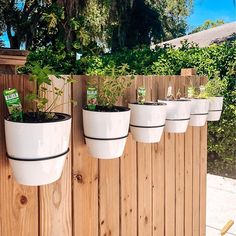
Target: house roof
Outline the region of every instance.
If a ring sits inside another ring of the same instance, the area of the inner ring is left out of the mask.
[[[176,48],[181,47],[181,41],[187,40],[188,42],[192,42],[196,43],[201,47],[205,47],[210,45],[214,43],[218,43],[226,41],[232,39],[236,37],[236,22],[232,22],[232,23],[223,24],[223,25],[206,30],[188,35],[184,36],[174,39],[158,44],[158,46],[163,46],[166,44],[170,44],[174,46],[176,46]],[[155,45],[151,46],[154,47],[154,46]]]

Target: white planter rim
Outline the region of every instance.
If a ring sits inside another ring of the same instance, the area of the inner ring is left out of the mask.
[[[128,104],[133,105],[141,107],[146,107],[144,106],[152,107],[163,106],[167,106],[167,104],[162,102],[156,102],[148,101],[143,104],[140,104],[136,102],[130,103]],[[138,128],[160,128],[165,126],[165,124],[154,126],[143,126],[130,124],[131,127]]]
[[[85,107],[84,105],[83,110],[87,112],[99,113],[112,114],[117,113],[130,111],[130,108],[122,106],[113,106],[113,108],[115,108],[119,110],[120,111],[105,111],[89,110],[86,105]],[[101,107],[103,106],[96,105],[96,107]]]
[[[50,124],[62,122],[68,120],[72,118],[71,115],[64,113],[56,112],[52,112],[55,114],[63,118],[61,119],[49,121],[35,122],[25,122],[17,121],[13,121],[8,118],[11,116],[8,116],[8,117],[4,119],[7,122],[18,123],[26,125],[28,124],[31,125],[35,125]],[[35,113],[33,112],[28,112],[31,113]]]
[[[84,111],[94,113],[94,115],[103,113],[108,115],[117,114],[121,114],[125,112],[130,112],[130,108],[122,106],[115,106],[113,107],[117,109],[120,111],[100,111],[92,110],[88,110],[86,106],[84,107],[83,108]],[[129,133],[129,130],[127,134],[120,137],[108,138],[101,138],[103,137],[97,138],[85,135],[85,133],[84,132],[84,137],[88,139],[102,141],[108,141],[124,139],[128,137]],[[96,107],[100,107],[102,106],[98,106]]]
[[[11,157],[10,154],[9,156],[7,152],[7,155],[8,159],[14,160],[17,161],[22,161],[26,162],[25,161],[29,162],[42,161],[54,159],[59,158],[64,155],[68,153],[70,151],[69,147],[66,151],[60,154],[48,157],[36,158],[32,159],[34,158],[29,159],[28,157],[28,159],[15,157]]]

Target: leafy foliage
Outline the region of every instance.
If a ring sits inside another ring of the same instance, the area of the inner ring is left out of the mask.
[[[64,44],[67,51],[90,53],[103,51],[108,49],[114,51],[124,47],[131,48],[143,44],[149,45],[153,41],[160,41],[165,40],[183,35],[187,29],[186,18],[190,13],[192,6],[192,0],[164,0],[160,1],[142,0],[87,0],[81,1],[71,0],[67,1],[63,0],[44,0],[40,1],[34,0],[0,0],[0,33],[4,30],[6,30],[12,48],[20,48],[21,45],[25,45],[27,49],[34,49],[44,46],[55,45],[56,40]]]
[[[225,78],[221,79],[219,77],[212,79],[210,81],[209,80],[205,87],[206,91],[209,97],[224,96],[223,95],[226,90],[227,86],[227,80]]]
[[[38,64],[34,64],[31,68],[31,73],[29,77],[29,80],[35,82],[36,85],[34,91],[32,91],[26,95],[26,99],[30,102],[31,102],[31,106],[34,113],[39,114],[35,117],[40,117],[40,112],[41,113],[47,113],[53,120],[53,115],[52,111],[57,107],[61,105],[57,103],[59,98],[63,95],[65,86],[70,83],[71,83],[75,82],[72,77],[73,76],[61,76],[56,74],[54,70],[53,71],[51,67],[47,66],[42,67]],[[63,81],[63,82],[61,87],[54,86],[52,79],[51,81],[52,76],[56,76],[58,80],[59,79]],[[49,104],[48,105],[49,100],[47,99],[50,94],[54,95],[53,96],[53,101]],[[75,102],[71,100],[67,102],[71,102],[73,103]]]
[[[210,20],[206,20],[203,24],[204,25],[199,26],[193,30],[190,34],[198,32],[212,28],[225,24],[226,23],[222,20],[216,20],[215,22]]]
[[[105,107],[107,107],[110,109],[114,106],[118,99],[118,98],[122,96],[127,88],[131,85],[131,82],[134,77],[132,75],[128,77],[127,78],[128,64],[124,64],[118,68],[112,67],[103,71],[96,71],[96,73],[89,74],[93,76],[96,75],[102,76],[99,81],[98,96],[98,105]],[[98,85],[92,85],[98,87]]]

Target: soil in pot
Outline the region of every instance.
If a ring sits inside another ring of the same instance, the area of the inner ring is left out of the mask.
[[[67,114],[61,113],[56,113],[38,112],[25,112],[27,113],[23,113],[23,121],[16,121],[12,120],[11,116],[7,117],[6,120],[14,122],[27,123],[45,123],[54,122],[63,121],[71,118],[71,116]]]

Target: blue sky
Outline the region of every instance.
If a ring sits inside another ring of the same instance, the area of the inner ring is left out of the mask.
[[[192,0],[194,1],[194,5],[192,13],[188,18],[187,21],[189,26],[188,27],[188,31],[191,31],[198,26],[203,24],[205,20],[210,20],[215,21],[219,19],[223,19],[226,23],[236,21],[236,0],[234,6],[234,0]],[[7,42],[7,38],[5,34],[2,38],[4,39],[6,47],[9,47],[9,43]]]
[[[194,1],[194,5],[192,14],[188,17],[188,21],[189,29],[190,31],[197,27],[198,26],[204,23],[204,21],[209,20],[215,21],[219,19],[220,19],[224,20],[227,24],[229,22],[236,21],[236,4],[234,7],[234,0],[192,0]]]

